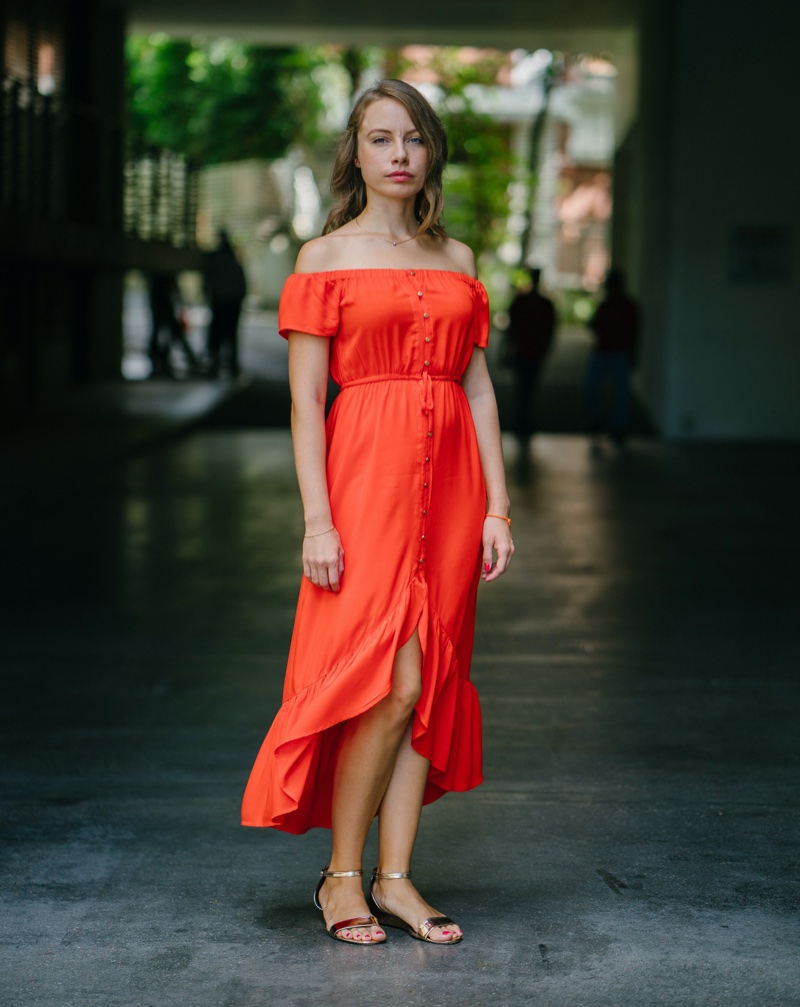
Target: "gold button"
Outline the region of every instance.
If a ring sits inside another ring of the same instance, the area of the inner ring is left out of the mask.
[[[425,539],[425,535],[423,535],[425,534],[421,535],[421,540],[424,541]]]
[[[424,362],[424,366],[430,366],[430,362],[429,360],[425,360]]]
[[[432,437],[433,436],[433,432],[432,431],[428,431],[428,437]]]
[[[415,275],[415,271],[410,271],[409,275],[413,276]]]
[[[425,312],[423,316],[426,319],[430,318],[429,317],[429,313]],[[421,294],[420,295],[421,297]]]
[[[426,509],[423,509],[422,512],[423,515],[427,515],[427,513],[428,513]]]
[[[424,558],[420,558],[419,561],[420,564],[423,564],[424,562]]]
[[[424,482],[423,484],[423,488],[428,488],[428,482]]]
[[[425,462],[428,463],[429,463],[430,459],[429,456],[426,456],[425,458]]]
[[[425,337],[425,341],[426,343],[430,343],[431,341],[431,337]]]
[[[423,296],[423,292],[422,291],[418,291],[418,297],[422,297]]]

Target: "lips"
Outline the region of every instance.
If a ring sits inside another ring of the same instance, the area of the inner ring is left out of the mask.
[[[399,171],[401,172],[396,172],[390,173],[388,177],[399,180],[406,180],[414,177],[408,172]]]

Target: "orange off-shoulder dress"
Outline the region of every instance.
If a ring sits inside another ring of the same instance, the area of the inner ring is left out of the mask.
[[[488,345],[488,303],[483,285],[463,273],[440,270],[362,269],[291,275],[282,290],[278,328],[283,337],[295,331],[332,339],[330,370],[340,389],[327,420],[327,477],[332,515],[344,549],[344,573],[340,593],[327,592],[302,579],[281,707],[255,761],[243,799],[242,824],[302,833],[313,827],[330,827],[334,768],[344,722],[371,708],[389,693],[394,656],[417,627],[422,650],[422,692],[413,716],[412,745],[431,763],[423,802],[430,803],[448,791],[465,791],[481,783],[481,717],[477,692],[469,679],[486,494],[472,415],[460,382],[475,346]]]

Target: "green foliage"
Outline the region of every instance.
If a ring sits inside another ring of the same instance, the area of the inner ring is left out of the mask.
[[[316,51],[244,45],[230,40],[218,40],[197,44],[171,39],[164,35],[132,36],[127,44],[129,100],[129,144],[134,155],[156,147],[183,154],[197,164],[212,164],[254,158],[272,159],[281,156],[292,142],[313,140],[321,102],[311,71],[321,58]]]
[[[445,179],[446,219],[449,232],[455,237],[468,243],[479,259],[483,252],[497,247],[504,239],[508,205],[508,192],[512,167],[507,129],[474,111],[466,100],[463,106],[455,111],[445,110],[442,117],[447,130],[451,153]]]
[[[188,125],[192,117],[192,93],[189,62],[191,47],[188,43],[170,40],[164,36],[153,36],[149,38],[131,36],[126,45],[128,65],[128,134],[132,149],[137,153],[152,147],[187,152],[189,137]]]
[[[464,61],[462,50],[455,48],[440,48],[430,63],[446,96],[440,113],[448,135],[450,154],[445,180],[446,221],[449,233],[470,245],[479,259],[484,252],[494,250],[503,241],[508,213],[508,194],[513,172],[509,128],[474,109],[469,97],[469,85],[496,85],[498,73],[506,58],[505,52],[488,51],[473,62]]]

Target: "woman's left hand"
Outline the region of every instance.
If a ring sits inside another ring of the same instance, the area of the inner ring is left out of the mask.
[[[482,541],[483,541],[483,552],[481,577],[486,583],[496,579],[507,570],[514,551],[514,546],[511,534],[510,525],[502,518],[487,516],[484,521]]]

